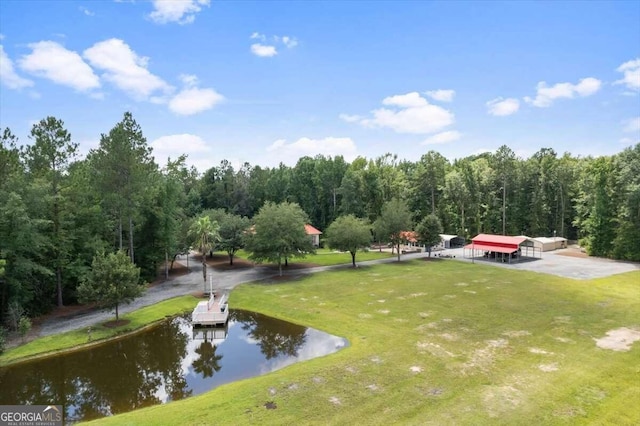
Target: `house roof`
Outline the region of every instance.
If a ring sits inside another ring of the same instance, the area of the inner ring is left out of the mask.
[[[309,224],[305,224],[305,231],[307,234],[308,235],[320,235],[323,233],[311,225]]]
[[[486,244],[490,245],[494,244],[503,245],[514,245],[518,246],[523,242],[530,239],[525,236],[508,236],[488,234],[480,234],[475,237],[471,240],[476,244]]]
[[[401,232],[400,233],[400,238],[408,242],[414,243],[417,242],[417,236],[415,232],[413,231],[403,231]]]

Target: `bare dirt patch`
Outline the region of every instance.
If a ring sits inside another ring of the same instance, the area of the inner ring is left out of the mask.
[[[333,404],[334,405],[341,405],[341,400],[338,398],[334,396],[333,396],[329,398],[329,402]]]
[[[568,249],[561,251],[557,252],[556,254],[558,255],[571,257],[580,258],[589,258],[590,256],[586,253],[581,251],[581,249],[577,248],[568,248]]]
[[[498,417],[503,413],[510,411],[514,409],[522,403],[522,392],[512,386],[489,386],[485,391],[483,395],[483,401],[488,413],[490,417]]]
[[[615,351],[627,351],[631,349],[632,344],[636,341],[640,340],[640,331],[625,327],[614,329],[615,330],[609,330],[606,334],[606,336],[599,339],[594,339],[598,347]]]
[[[524,330],[518,330],[516,331],[509,331],[502,333],[502,335],[513,338],[520,337],[528,336],[532,334],[528,331]]]
[[[103,326],[109,328],[114,328],[126,325],[130,323],[130,320],[126,319],[119,319],[121,320],[116,320],[110,321],[103,323]]]
[[[542,364],[538,365],[538,369],[544,372],[553,372],[558,370],[558,367],[556,363],[551,363],[553,364]]]

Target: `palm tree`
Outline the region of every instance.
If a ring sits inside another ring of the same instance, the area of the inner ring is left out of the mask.
[[[197,246],[202,254],[202,265],[204,285],[204,290],[206,294],[207,269],[206,268],[206,258],[207,252],[213,250],[215,243],[219,238],[219,230],[220,228],[217,221],[211,221],[210,216],[203,216],[196,219],[192,224],[190,228],[190,234],[194,241],[195,246]]]

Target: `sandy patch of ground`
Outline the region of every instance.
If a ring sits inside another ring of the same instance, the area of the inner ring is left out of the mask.
[[[372,318],[372,315],[370,314],[362,313],[358,315],[359,318],[364,319],[368,319]]]
[[[484,405],[490,417],[499,417],[501,414],[514,409],[521,404],[523,396],[521,391],[512,386],[490,386],[484,391],[483,398]]]
[[[385,314],[385,315],[390,313],[390,311],[388,310],[378,310],[377,312],[381,314]]]
[[[425,318],[429,317],[432,313],[430,312],[419,312],[418,314],[421,318]]]
[[[538,369],[544,372],[553,372],[558,370],[558,367],[556,363],[551,363],[553,364],[542,364],[538,365]]]
[[[477,294],[477,292],[472,290],[463,290],[463,292],[470,294]]]
[[[556,340],[563,343],[575,343],[575,341],[571,339],[562,337],[556,337],[555,340]]]
[[[479,370],[479,371],[486,372],[492,367],[500,350],[508,346],[508,340],[500,338],[498,339],[486,341],[484,347],[474,350],[471,355],[469,360],[462,365],[462,373],[468,373]]]
[[[640,331],[625,327],[616,329],[606,332],[606,336],[599,339],[594,339],[597,346],[603,349],[609,349],[615,351],[627,351],[631,349],[632,344],[636,341],[640,340]]]
[[[469,284],[462,282],[458,283],[453,284],[456,285],[454,286],[465,287],[469,285]]]
[[[376,356],[375,356],[371,358],[370,361],[377,364],[382,363],[382,359],[380,357]]]
[[[334,396],[333,396],[329,398],[329,402],[333,404],[334,405],[341,405],[341,400],[338,398]]]
[[[420,292],[418,293],[413,293],[408,296],[413,297],[415,298],[416,297],[426,296],[427,294],[428,293]]]
[[[419,373],[423,371],[423,368],[419,366],[411,366],[410,369],[411,372],[415,373]]]
[[[519,330],[515,331],[508,331],[501,334],[504,336],[506,336],[511,338],[522,337],[531,335],[532,334],[528,331],[524,330]]]
[[[432,355],[439,358],[443,358],[446,356],[451,357],[455,357],[455,354],[452,353],[443,348],[442,346],[436,343],[428,342],[417,342],[416,345],[420,352],[427,352]]]
[[[531,353],[545,355],[553,355],[553,352],[549,352],[539,348],[529,348],[529,352]]]

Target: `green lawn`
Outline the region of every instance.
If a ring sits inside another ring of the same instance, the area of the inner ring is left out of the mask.
[[[309,263],[324,266],[346,264],[350,264],[352,261],[350,253],[347,252],[343,253],[327,249],[318,249],[315,255],[309,255],[304,258],[289,259],[289,264],[304,263]],[[395,256],[388,252],[380,252],[376,250],[375,251],[357,252],[356,257],[356,263],[364,261],[387,258]],[[243,250],[239,250],[236,255],[237,258],[248,259],[249,254]]]
[[[52,335],[37,339],[25,344],[8,350],[0,356],[0,367],[28,358],[77,347],[97,343],[102,340],[136,330],[160,320],[168,316],[172,316],[193,310],[194,305],[198,300],[192,296],[183,296],[170,299],[154,305],[143,308],[121,316],[121,319],[131,321],[127,324],[117,327],[110,328],[100,325],[91,327],[91,333],[88,332],[88,328],[83,328],[62,334]]]
[[[274,373],[225,385],[199,396],[97,421],[106,424],[355,424],[380,425],[395,424],[473,425],[602,424],[625,425],[640,424],[640,341],[625,353],[597,348],[593,340],[618,327],[640,327],[640,271],[592,281],[577,281],[546,275],[445,260],[427,262],[418,260],[322,273],[278,285],[253,284],[240,286],[230,296],[231,307],[257,311],[349,338],[350,346],[338,353],[290,366]],[[267,409],[264,404],[273,400],[277,409]]]

